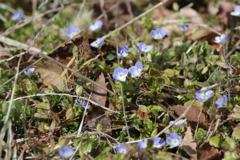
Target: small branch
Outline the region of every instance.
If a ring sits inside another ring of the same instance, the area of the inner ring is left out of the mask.
[[[176,122],[185,117],[188,112],[189,111],[196,100],[195,98],[192,102],[187,108],[182,115],[175,120],[172,124],[170,124],[166,127],[160,132],[154,137],[158,137],[167,130],[171,128]]]
[[[18,97],[18,98],[11,100],[14,101],[20,100],[22,99],[29,98],[37,96],[43,96],[54,95],[65,96],[72,97],[88,101],[88,99],[88,98],[76,96],[77,95],[73,95],[61,93],[48,93],[44,94],[38,94],[21,97]],[[89,103],[90,101],[91,103],[100,107],[108,111],[119,114],[121,113],[117,111],[114,111],[104,106],[103,106],[100,104],[94,101],[90,100],[89,99]],[[6,103],[10,103],[8,102],[10,101],[6,102]]]

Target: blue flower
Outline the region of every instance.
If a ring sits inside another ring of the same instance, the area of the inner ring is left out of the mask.
[[[188,28],[186,25],[181,25],[180,27],[180,31],[185,32],[189,29]]]
[[[13,16],[11,18],[12,20],[17,21],[21,20],[24,16],[24,13],[22,12],[14,12]]]
[[[151,147],[156,148],[160,148],[165,145],[165,142],[159,137],[155,137],[151,140],[153,140],[153,146]]]
[[[100,20],[95,21],[92,25],[91,24],[88,28],[88,30],[91,31],[97,31],[101,29],[103,24],[104,23]]]
[[[138,44],[137,49],[141,52],[142,52],[146,53],[151,51],[153,47],[152,45],[148,45],[148,47],[144,42],[143,44],[142,42]]]
[[[65,159],[67,159],[73,156],[74,155],[74,151],[71,147],[67,146],[66,146],[62,147],[62,148],[58,150],[58,152],[60,156],[61,157]]]
[[[200,92],[195,93],[195,95],[196,99],[200,101],[200,102],[204,102],[208,100],[208,99],[212,97],[214,92],[212,90],[208,90],[208,92],[204,86],[200,91]]]
[[[166,140],[169,145],[174,148],[175,147],[176,147],[181,144],[182,140],[181,136],[179,136],[176,132],[172,132],[169,137],[168,136]]]
[[[78,104],[87,109],[91,108],[90,107],[90,103],[83,101],[79,99],[76,100]]]
[[[103,45],[104,43],[104,38],[98,38],[98,39],[90,44],[91,46],[97,48]]]
[[[167,33],[166,32],[164,29],[160,28],[159,28],[155,30],[153,30],[150,32],[153,38],[156,39],[161,39],[165,37]]]
[[[226,95],[223,95],[222,98],[216,100],[218,101],[214,102],[217,104],[218,108],[220,108],[224,106],[226,103],[227,105],[227,102],[228,100]]]
[[[237,6],[233,9],[235,10],[229,13],[233,16],[240,16],[240,5]]]
[[[35,71],[35,68],[26,68],[28,69],[24,70],[24,73],[27,75],[29,75]]]
[[[125,57],[129,54],[127,53],[130,52],[130,50],[127,45],[124,45],[123,48],[119,48],[117,52],[118,56],[121,57]]]
[[[143,68],[143,66],[141,62],[138,62],[135,64],[136,65],[129,68],[129,73],[130,71],[131,75],[132,78],[141,76]]]
[[[218,44],[222,44],[225,43],[225,42],[227,38],[228,37],[224,34],[223,34],[220,36],[215,37],[215,38],[214,42]]]
[[[125,80],[126,82],[126,78],[128,73],[128,69],[125,69],[121,67],[117,67],[114,71],[114,74],[112,76],[114,79],[119,80],[124,82]]]
[[[147,147],[148,139],[145,139],[139,142],[138,143],[138,147],[139,147],[141,151]]]
[[[66,31],[67,33],[65,36],[69,38],[73,38],[75,36],[79,33],[80,33],[80,29],[76,27],[72,26],[69,26]]]
[[[182,119],[184,120],[180,120],[176,122],[173,126],[175,127],[179,127],[180,126],[188,120],[186,119]],[[170,124],[171,124],[175,121],[170,121],[169,125]]]
[[[118,153],[126,154],[130,151],[128,150],[127,150],[123,144],[118,145],[116,148],[115,148]]]

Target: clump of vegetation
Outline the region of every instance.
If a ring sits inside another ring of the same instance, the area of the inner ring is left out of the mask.
[[[216,26],[210,27],[201,14],[189,5],[184,7],[185,1],[170,4],[173,9],[168,9],[165,5],[166,0],[157,4],[134,2],[110,2],[102,3],[55,1],[33,2],[17,1],[0,5],[1,14],[0,56],[0,157],[4,159],[100,159],[112,159],[116,160],[143,159],[239,159],[239,149],[240,129],[237,123],[240,119],[239,95],[240,55],[239,48],[238,27],[233,19],[240,16],[240,6],[226,1],[228,9],[221,4],[220,8],[225,14],[218,12],[216,18],[211,13],[206,11],[205,15],[211,15]]]

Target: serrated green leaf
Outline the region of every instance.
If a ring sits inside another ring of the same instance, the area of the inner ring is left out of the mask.
[[[215,136],[210,138],[209,141],[210,145],[213,145],[215,147],[220,147],[221,141],[221,134],[219,134],[215,135]]]

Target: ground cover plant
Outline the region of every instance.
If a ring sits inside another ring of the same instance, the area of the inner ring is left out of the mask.
[[[66,0],[36,1],[11,0],[6,2],[0,0],[0,122],[0,159],[94,159],[101,160],[160,159],[169,160],[173,159],[226,160],[239,159],[240,121],[240,91],[239,78],[240,74],[239,29],[240,5],[234,1],[220,1],[210,0],[195,1],[159,0],[137,1],[126,0],[112,1],[70,1]]]

